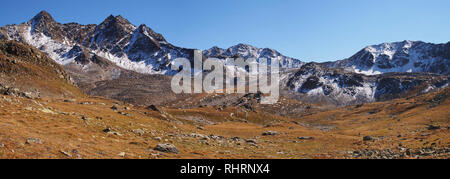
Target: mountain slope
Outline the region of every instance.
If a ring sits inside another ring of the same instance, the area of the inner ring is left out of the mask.
[[[60,64],[65,65],[73,62],[76,57],[70,52],[81,47],[85,48],[89,52],[113,62],[120,67],[142,73],[159,74],[164,74],[169,73],[170,61],[179,57],[191,58],[194,50],[177,47],[167,42],[162,35],[155,32],[147,26],[143,25],[136,27],[127,20],[120,16],[109,16],[100,25],[82,25],[75,23],[61,24],[55,21],[48,12],[42,11],[28,22],[17,25],[10,25],[0,28],[0,33],[2,37],[10,40],[15,40],[29,44],[37,48],[46,53]]]
[[[91,24],[85,25],[74,23],[61,24],[55,21],[48,12],[42,11],[29,21],[18,25],[9,25],[4,27],[0,27],[0,38],[11,40],[15,40],[29,44],[41,50],[46,53],[60,64],[65,65],[72,63],[77,56],[72,54],[71,51],[78,50],[79,47],[83,47],[88,53],[92,53],[100,57],[107,59],[122,68],[135,71],[140,73],[157,74],[174,74],[170,69],[171,63],[174,59],[182,57],[192,60],[193,58],[194,49],[190,49],[178,47],[171,44],[160,34],[155,32],[150,28],[143,24],[137,27],[121,16],[109,16],[103,22],[98,25]],[[234,57],[237,55],[242,57],[267,58],[275,58],[279,59],[282,67],[289,68],[299,67],[304,64],[299,60],[284,56],[275,50],[266,48],[260,49],[247,45],[240,44],[226,50],[219,49],[225,53],[213,53],[215,48],[204,51],[205,57]]]
[[[347,68],[359,73],[371,75],[392,72],[422,72],[449,75],[450,69],[450,42],[443,44],[435,44],[416,41],[402,41],[404,42],[385,43],[378,45],[368,46],[351,57],[347,59],[339,61],[326,63],[325,64],[330,67],[336,67]]]
[[[358,104],[368,102],[383,101],[401,97],[404,97],[426,93],[447,87],[450,81],[450,77],[442,75],[415,73],[389,73],[377,75],[366,75],[345,70],[341,68],[329,68],[323,65],[315,63],[310,63],[303,66],[299,69],[284,75],[282,84],[290,91],[294,92],[294,98],[304,101],[316,103],[330,103],[340,105]]]
[[[83,47],[74,47],[69,54],[71,56],[75,56],[74,62],[68,64],[64,66],[65,71],[69,74],[81,89],[87,94],[93,96],[100,96],[140,105],[159,105],[167,102],[180,100],[183,95],[177,95],[170,90],[171,77],[166,75],[146,74],[140,73],[122,68],[110,61],[91,52],[90,52]]]
[[[110,16],[98,25],[82,25],[75,23],[59,24],[47,12],[43,11],[27,22],[17,25],[10,25],[0,28],[0,38],[14,40],[32,45],[48,55],[58,63],[63,65],[66,71],[71,75],[78,86],[85,92],[92,95],[100,95],[129,102],[144,104],[153,103],[151,98],[157,98],[158,103],[167,100],[162,96],[154,95],[160,93],[169,96],[171,100],[175,100],[176,96],[168,91],[170,77],[164,76],[148,76],[143,74],[171,75],[175,72],[170,70],[172,60],[179,57],[184,57],[192,60],[194,49],[181,48],[168,43],[164,37],[145,25],[135,26],[121,16]],[[293,93],[293,98],[315,102],[323,102],[335,104],[347,104],[376,101],[396,98],[416,93],[422,93],[448,86],[448,78],[440,75],[448,75],[449,70],[450,44],[433,44],[421,42],[405,41],[404,42],[388,43],[367,47],[348,59],[339,61],[313,65],[306,65],[299,60],[284,56],[275,50],[267,48],[258,48],[244,44],[239,44],[226,49],[216,47],[203,51],[203,58],[209,57],[222,59],[235,57],[279,59],[282,67],[287,69],[283,71],[283,80],[282,87]],[[386,74],[394,71],[398,74]],[[438,75],[429,74],[424,73],[434,73]]]
[[[280,61],[280,66],[283,68],[298,68],[305,64],[297,59],[287,57],[283,55],[275,50],[267,48],[257,48],[253,46],[245,44],[239,44],[226,49],[222,49],[218,47],[214,47],[207,50],[203,51],[203,56],[210,58],[217,58],[221,59],[230,58],[236,58],[238,57],[246,59],[251,58],[259,59],[263,58],[270,59],[276,59]]]
[[[74,85],[69,76],[62,67],[37,49],[33,47],[12,41],[0,40],[0,87],[3,91],[8,88],[17,88],[17,91],[27,95],[29,97],[50,96],[54,97],[71,96],[79,96],[84,94]]]
[[[113,62],[122,68],[142,73],[157,74],[172,74],[170,67],[172,60],[179,57],[193,59],[193,49],[177,47],[167,42],[163,36],[144,25],[137,27],[121,16],[110,16],[98,25],[83,25],[75,23],[60,24],[53,19],[49,13],[42,11],[28,22],[17,25],[8,25],[0,28],[0,38],[28,43],[46,53],[59,63],[65,65],[73,62],[75,57],[67,54],[79,45],[89,52]],[[348,59],[323,64],[329,67],[347,68],[355,72],[370,75],[392,72],[424,72],[448,75],[450,67],[450,43],[444,44],[434,44],[417,41],[405,41],[401,42],[387,43],[367,47]],[[244,44],[239,44],[226,49],[216,47],[203,51],[204,57],[222,58],[238,57],[249,58],[272,58],[279,59],[282,68],[298,68],[305,64],[297,59],[284,56],[275,50],[267,48],[258,48]]]

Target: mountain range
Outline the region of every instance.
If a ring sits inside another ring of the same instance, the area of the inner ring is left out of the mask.
[[[223,59],[236,57],[249,58],[267,58],[280,60],[280,65],[284,69],[282,86],[296,97],[309,101],[315,101],[319,99],[338,104],[348,104],[356,102],[369,102],[398,97],[399,94],[408,94],[412,91],[428,92],[448,86],[448,78],[450,66],[450,42],[445,44],[435,44],[416,41],[405,41],[369,46],[349,58],[332,62],[318,63],[306,63],[294,58],[285,56],[275,50],[268,48],[259,48],[245,44],[239,44],[226,49],[213,47],[202,52],[204,58],[216,58]],[[123,81],[132,80],[137,81],[141,84],[150,83],[145,75],[172,75],[171,65],[173,60],[180,57],[192,59],[196,49],[179,47],[171,44],[163,36],[145,25],[135,26],[121,16],[109,16],[100,24],[83,25],[76,23],[69,23],[63,24],[56,22],[48,12],[42,11],[30,20],[22,24],[0,27],[0,39],[13,40],[28,44],[47,54],[51,58],[64,67],[77,85],[89,94],[93,93],[118,98],[131,90],[127,86],[116,84],[118,80]],[[155,92],[155,86],[151,84],[151,90],[148,86],[133,96],[144,96],[149,95],[149,91]],[[108,90],[104,87],[117,88],[111,85],[113,81],[116,86],[125,86],[122,90]],[[107,91],[115,91],[114,94],[107,94]],[[163,85],[164,89],[158,91],[164,91],[168,85]],[[159,79],[167,78],[160,76]]]
[[[450,150],[448,133],[450,126],[449,48],[449,44],[436,44],[414,41],[406,41],[369,46],[347,59],[322,63],[306,63],[294,58],[285,56],[273,49],[255,47],[245,44],[239,44],[226,49],[215,47],[202,52],[192,48],[183,48],[172,45],[161,35],[145,25],[135,26],[121,16],[109,16],[99,25],[62,24],[55,21],[47,12],[43,11],[25,23],[0,27],[0,158],[7,158],[124,159],[214,159],[279,159],[313,158],[328,159],[448,159]],[[280,60],[280,98],[275,104],[261,104],[263,92],[222,94],[223,93],[175,94],[170,89],[174,71],[170,70],[173,60],[178,57],[192,58],[200,54],[204,58],[217,58],[227,64],[227,58],[268,58]]]

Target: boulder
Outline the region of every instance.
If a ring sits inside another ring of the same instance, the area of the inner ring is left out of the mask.
[[[154,150],[166,153],[173,153],[178,154],[179,152],[179,150],[172,144],[158,144],[154,149]]]
[[[373,141],[376,139],[371,136],[365,136],[364,138],[363,136],[363,141]]]
[[[151,105],[146,108],[157,112],[161,112],[159,109],[159,108],[154,105]]]
[[[278,132],[274,131],[267,131],[262,134],[264,136],[274,136],[280,134]]]
[[[428,130],[437,130],[441,128],[440,126],[429,125]]]
[[[298,137],[298,139],[303,140],[314,140],[315,138],[314,137],[306,136],[301,136],[303,137]]]

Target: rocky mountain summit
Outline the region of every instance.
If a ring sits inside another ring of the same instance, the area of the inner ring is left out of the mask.
[[[103,22],[98,25],[93,24],[83,25],[76,23],[69,23],[63,24],[56,22],[48,12],[42,11],[29,21],[18,25],[8,25],[4,27],[0,27],[0,38],[8,40],[14,40],[32,45],[37,48],[46,53],[57,62],[62,65],[68,65],[75,63],[84,66],[88,64],[82,63],[76,59],[84,58],[88,54],[93,54],[112,62],[121,68],[147,74],[163,74],[170,75],[174,73],[170,70],[172,60],[183,57],[181,58],[193,59],[194,49],[183,48],[172,45],[160,34],[143,24],[137,27],[121,16],[109,16]],[[261,49],[248,45],[240,44],[226,50],[214,48],[203,52],[204,57],[209,57],[220,58],[225,57],[264,58],[279,59],[282,67],[289,68],[297,68],[304,64],[299,60],[284,56],[275,50],[266,48]]]
[[[23,42],[31,45],[46,53],[60,64],[65,65],[72,63],[79,63],[75,59],[80,57],[79,55],[91,53],[110,61],[122,68],[142,73],[159,74],[164,74],[168,73],[170,65],[170,61],[179,57],[191,58],[194,50],[177,47],[167,42],[162,35],[155,32],[144,24],[137,27],[121,16],[109,16],[100,25],[84,25],[73,23],[61,24],[55,21],[49,13],[42,11],[28,22],[17,25],[10,25],[0,28],[1,38]]]
[[[450,42],[446,44],[435,44],[416,41],[405,41],[401,42],[386,43],[378,45],[368,46],[348,59],[332,62],[320,63],[311,63],[307,64],[287,75],[284,80],[285,87],[292,91],[299,93],[294,97],[311,102],[324,102],[342,105],[389,100],[396,98],[426,93],[447,87],[449,82],[450,60]]]
[[[63,24],[56,22],[48,12],[42,11],[29,21],[18,25],[8,25],[0,28],[0,39],[15,40],[29,44],[43,51],[60,64],[64,65],[77,62],[78,55],[90,53],[106,59],[125,69],[148,74],[172,74],[170,69],[171,63],[174,59],[181,57],[192,59],[194,50],[175,46],[171,44],[160,34],[143,24],[137,27],[121,16],[109,16],[101,23],[97,25],[93,24],[83,25],[76,23],[69,23]],[[416,41],[405,41],[401,42],[387,43],[369,46],[347,59],[324,63],[326,67],[345,68],[354,72],[369,75],[374,75],[391,72],[424,72],[448,75],[450,62],[450,43],[444,44],[435,44]],[[258,48],[245,44],[239,44],[226,49],[215,47],[203,51],[203,56],[207,58],[217,58],[221,59],[238,57],[259,59],[263,58],[280,60],[281,68],[301,68],[305,63],[297,59],[285,56],[275,50],[268,48]]]
[[[271,59],[276,59],[280,61],[280,66],[283,68],[298,68],[305,64],[305,63],[297,59],[285,56],[273,49],[267,48],[257,48],[253,46],[245,44],[238,44],[227,49],[223,49],[218,47],[214,47],[207,50],[203,51],[203,55],[206,57],[211,58],[225,59],[226,58],[242,58],[246,59],[250,58],[254,58],[258,61],[259,59],[264,58],[268,60]]]
[[[443,44],[435,44],[418,41],[402,41],[404,42],[385,43],[378,45],[368,46],[351,57],[340,61],[325,63],[328,67],[334,67],[347,68],[355,72],[369,75],[373,75],[391,72],[422,72],[449,75],[450,71],[450,42]]]

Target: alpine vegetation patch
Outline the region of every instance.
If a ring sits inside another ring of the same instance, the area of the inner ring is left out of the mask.
[[[201,51],[195,51],[194,54],[193,67],[191,61],[185,58],[178,58],[173,61],[171,65],[171,70],[178,71],[172,79],[171,84],[172,91],[177,94],[186,93],[184,94],[203,93],[224,93],[228,94],[237,93],[241,94],[250,93],[255,93],[260,92],[264,94],[261,100],[261,104],[273,104],[277,102],[279,98],[280,72],[280,65],[279,60],[262,58],[258,59],[254,58],[250,58],[246,59],[242,58],[228,58],[224,60],[213,58],[203,59]]]

